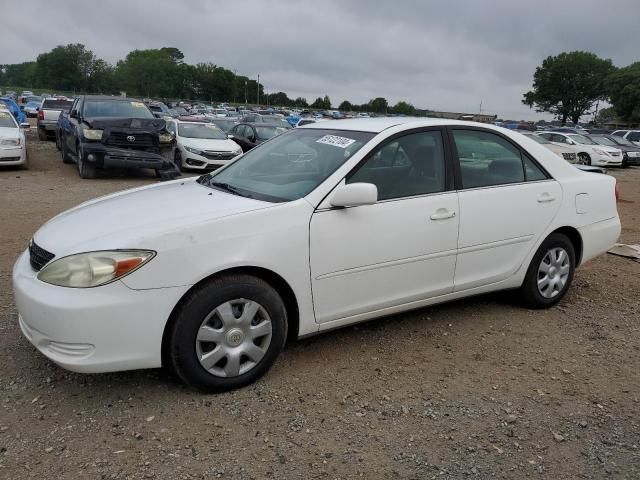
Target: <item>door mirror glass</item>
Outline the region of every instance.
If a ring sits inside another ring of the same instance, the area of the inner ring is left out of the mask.
[[[369,183],[352,183],[337,187],[330,200],[330,204],[334,207],[349,207],[376,204],[378,197],[377,187],[373,184]]]

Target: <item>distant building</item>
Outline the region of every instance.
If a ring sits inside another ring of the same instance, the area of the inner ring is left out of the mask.
[[[605,122],[604,123],[604,127],[611,130],[626,129],[631,129],[640,128],[640,122],[633,122],[625,121],[617,118],[615,119],[611,119]]]
[[[468,113],[443,112],[428,110],[417,110],[415,114],[422,116],[445,119],[470,121],[493,124],[497,119],[497,115],[492,114]]]

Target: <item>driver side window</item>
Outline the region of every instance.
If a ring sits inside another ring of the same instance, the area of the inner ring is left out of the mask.
[[[376,151],[354,172],[347,177],[346,183],[371,183],[377,186],[378,192],[378,200],[386,200],[441,192],[445,190],[445,166],[443,142],[440,131],[430,131],[405,135],[383,145]]]

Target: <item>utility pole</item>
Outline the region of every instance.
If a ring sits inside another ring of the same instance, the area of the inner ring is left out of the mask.
[[[258,73],[257,78],[257,105],[259,108],[260,104],[260,76]]]
[[[233,103],[236,104],[236,99],[237,81],[237,71],[235,68],[233,72],[234,73],[233,84]]]
[[[244,83],[245,91],[245,96],[244,94],[245,100],[245,107],[246,107],[248,103],[247,96],[247,81],[246,79]]]
[[[483,103],[481,99],[479,109],[479,114],[482,114],[482,103]]]

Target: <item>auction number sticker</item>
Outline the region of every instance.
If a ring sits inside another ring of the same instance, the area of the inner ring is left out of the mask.
[[[325,135],[315,142],[318,143],[330,145],[335,146],[341,148],[346,148],[355,142],[355,140],[348,138],[339,136],[331,135]]]

